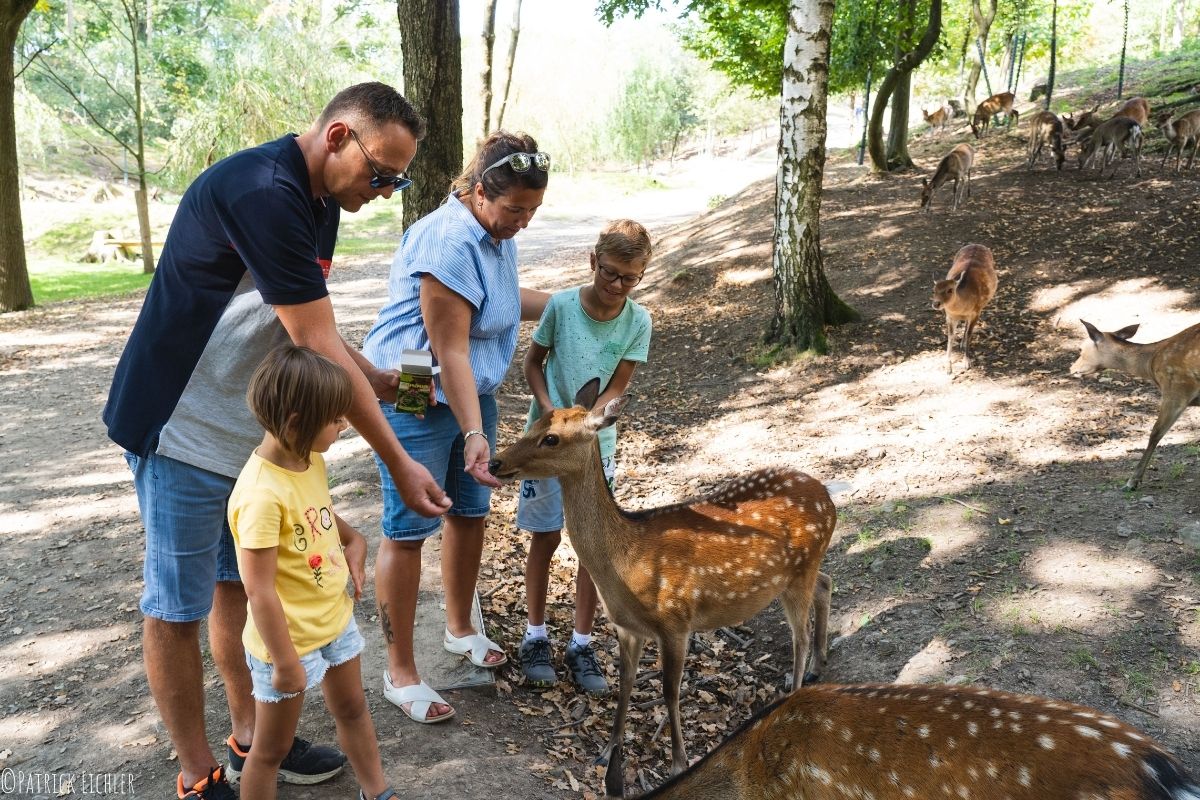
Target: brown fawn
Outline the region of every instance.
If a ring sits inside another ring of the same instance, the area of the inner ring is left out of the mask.
[[[1070,368],[1070,374],[1089,375],[1105,369],[1115,369],[1153,382],[1160,390],[1161,400],[1157,419],[1151,431],[1148,444],[1132,476],[1124,485],[1128,490],[1137,488],[1156,447],[1188,405],[1200,405],[1200,324],[1194,325],[1169,338],[1151,343],[1133,343],[1129,341],[1140,327],[1135,324],[1114,332],[1101,332],[1093,325],[1081,319],[1090,339],[1083,343],[1079,357]]]
[[[922,114],[925,121],[934,130],[943,132],[950,118],[951,112],[944,106],[939,108],[932,113],[928,113],[926,110],[922,109]]]
[[[1169,145],[1160,166],[1164,166],[1172,151],[1177,149],[1177,158],[1175,172],[1179,173],[1185,147],[1190,143],[1192,147],[1187,166],[1188,170],[1192,168],[1197,149],[1200,145],[1200,108],[1183,114],[1172,122],[1168,111],[1157,120],[1157,125],[1168,141]]]
[[[657,642],[661,659],[663,692],[671,731],[673,772],[681,772],[687,764],[679,716],[679,690],[690,632],[741,623],[779,598],[792,632],[793,655],[792,688],[802,685],[810,638],[810,609],[815,609],[813,678],[823,670],[827,655],[827,628],[832,581],[818,570],[836,523],[836,510],[824,485],[805,474],[789,469],[765,469],[736,478],[699,499],[639,512],[623,511],[609,492],[602,469],[597,440],[598,431],[615,423],[627,397],[610,400],[601,411],[592,411],[600,389],[595,378],[578,392],[574,408],[556,409],[538,419],[519,440],[496,455],[489,469],[500,480],[556,477],[560,482],[566,522],[580,563],[589,571],[618,636],[620,690],[611,738],[598,761],[605,762],[623,738],[623,727],[641,653],[648,638]]]
[[[1048,111],[1040,111],[1031,122],[1027,169],[1033,169],[1045,145],[1050,144],[1056,163],[1057,170],[1061,170],[1065,159],[1065,148],[1063,142],[1063,122],[1057,115]]]
[[[1099,162],[1101,178],[1108,165],[1113,164],[1113,171],[1110,177],[1114,177],[1118,166],[1114,159],[1119,148],[1122,152],[1128,147],[1132,149],[1137,177],[1141,177],[1140,164],[1140,154],[1143,143],[1142,126],[1135,120],[1126,116],[1115,116],[1097,127],[1089,138],[1082,141],[1078,161],[1079,170],[1089,167],[1094,160]]]
[[[932,800],[937,797],[970,800],[1200,800],[1200,786],[1173,756],[1147,736],[1119,720],[1088,707],[1043,698],[966,686],[870,684],[808,686],[765,708],[690,769],[641,797],[649,800],[844,800],[855,797],[876,800]],[[605,782],[606,797],[623,798],[621,781]]]
[[[1114,117],[1122,116],[1132,119],[1144,128],[1148,124],[1150,116],[1150,107],[1148,101],[1141,97],[1135,97],[1128,100],[1114,113]]]
[[[932,198],[935,191],[948,180],[953,180],[954,186],[952,205],[952,210],[957,210],[962,196],[970,197],[970,176],[974,159],[974,150],[969,144],[963,143],[954,147],[939,163],[931,180],[922,178],[921,209],[928,213],[932,210]]]
[[[1097,112],[1098,104],[1088,111],[1082,111],[1077,114],[1067,113],[1063,117],[1066,128],[1080,136],[1088,134],[1105,121]]]
[[[962,339],[962,349],[968,370],[971,365],[970,339],[974,328],[983,310],[994,296],[998,285],[998,280],[992,252],[987,246],[976,244],[967,244],[959,250],[945,279],[935,281],[932,297],[932,308],[936,311],[944,311],[946,320],[948,372],[953,376],[953,342],[955,329],[960,321],[965,324]]]
[[[1000,113],[1008,114],[1011,124],[1019,123],[1019,114],[1013,106],[1015,99],[1014,93],[1008,92],[994,94],[979,104],[976,109],[971,121],[971,129],[977,139],[986,133],[993,118]]]

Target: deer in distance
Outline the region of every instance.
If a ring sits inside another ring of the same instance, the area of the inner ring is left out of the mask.
[[[1157,126],[1169,143],[1166,153],[1160,166],[1164,166],[1172,151],[1177,151],[1175,172],[1179,173],[1184,150],[1189,143],[1192,147],[1187,166],[1188,170],[1192,168],[1197,149],[1200,145],[1200,108],[1186,113],[1172,121],[1169,112],[1164,112],[1157,121]]]
[[[1065,158],[1065,147],[1063,141],[1063,122],[1054,113],[1047,111],[1041,111],[1031,121],[1027,165],[1027,169],[1033,169],[1045,145],[1049,144],[1055,159],[1057,169],[1061,171]]]
[[[922,114],[925,121],[932,129],[940,132],[944,130],[950,118],[952,111],[943,106],[931,113],[922,108]]]
[[[1095,129],[1090,138],[1082,141],[1078,160],[1079,170],[1087,169],[1094,160],[1099,163],[1101,178],[1108,165],[1113,163],[1113,170],[1110,178],[1115,176],[1117,168],[1115,157],[1118,149],[1124,150],[1127,146],[1132,149],[1137,178],[1141,177],[1140,164],[1140,154],[1144,139],[1141,125],[1132,118],[1124,116],[1115,116]]]
[[[971,686],[868,684],[807,686],[763,709],[694,766],[641,797],[645,800],[840,800],[855,798],[878,800],[932,800],[936,798],[965,798],[971,800],[1198,800],[1200,785],[1171,754],[1145,734],[1115,718],[1085,706]],[[605,782],[606,798],[623,798],[622,782]],[[618,764],[622,756],[618,748],[613,757]]]
[[[1133,120],[1144,128],[1148,124],[1150,117],[1150,107],[1148,101],[1141,97],[1133,97],[1128,100],[1114,113],[1113,117],[1126,117]]]
[[[792,469],[766,469],[742,475],[698,498],[673,505],[636,512],[622,510],[608,489],[599,455],[597,432],[615,423],[628,397],[611,400],[600,410],[592,410],[599,393],[599,379],[593,379],[578,392],[573,409],[556,409],[538,419],[520,439],[496,455],[488,469],[500,480],[558,477],[566,521],[579,561],[590,572],[604,607],[617,632],[619,648],[619,696],[610,740],[597,761],[608,762],[612,780],[619,780],[620,768],[613,772],[610,755],[623,739],[625,718],[644,643],[653,638],[659,647],[664,698],[671,732],[673,774],[688,766],[679,717],[679,692],[688,640],[692,632],[739,624],[778,598],[793,634],[793,688],[802,686],[811,637],[814,641],[812,679],[819,677],[827,658],[827,630],[832,582],[819,568],[836,524],[836,510],[824,484]],[[810,624],[810,610],[815,610],[815,629]]]
[[[980,103],[977,107],[970,123],[972,131],[977,139],[981,138],[987,131],[993,118],[1000,113],[1004,113],[1008,116],[1010,123],[1015,124],[1019,122],[1019,114],[1013,106],[1015,99],[1014,93],[1004,92],[993,95]]]
[[[959,322],[963,323],[962,349],[968,370],[971,365],[970,341],[972,333],[983,310],[994,296],[998,285],[998,280],[992,252],[987,246],[976,244],[967,244],[959,250],[944,280],[935,280],[931,303],[934,311],[944,311],[946,321],[948,373],[953,376],[953,344],[955,330]]]
[[[1098,104],[1089,111],[1080,112],[1076,115],[1071,113],[1064,114],[1063,121],[1067,128],[1078,136],[1077,138],[1088,135],[1097,127],[1105,121],[1097,112]]]
[[[927,213],[931,213],[933,193],[949,180],[953,180],[952,211],[956,211],[963,196],[970,197],[970,175],[974,160],[974,150],[969,144],[961,143],[953,148],[939,163],[931,179],[922,178],[921,209]]]
[[[1102,332],[1090,323],[1081,320],[1089,339],[1082,344],[1080,356],[1070,367],[1070,374],[1084,376],[1106,369],[1114,369],[1154,382],[1161,394],[1159,413],[1151,431],[1148,444],[1133,474],[1125,484],[1126,490],[1137,488],[1159,442],[1189,405],[1200,405],[1200,324],[1194,325],[1166,339],[1151,343],[1134,343],[1129,341],[1136,333],[1139,326],[1134,324],[1114,332]]]

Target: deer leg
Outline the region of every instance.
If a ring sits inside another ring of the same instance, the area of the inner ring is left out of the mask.
[[[954,184],[952,194],[952,211],[957,211],[959,203],[960,189],[960,180],[958,176],[954,177]]]
[[[1169,430],[1190,402],[1196,397],[1198,392],[1194,386],[1191,392],[1183,394],[1172,393],[1169,384],[1164,390],[1163,397],[1158,417],[1151,431],[1148,445],[1139,462],[1132,477],[1125,484],[1126,489],[1136,489],[1139,484],[1155,450],[1161,439]],[[1170,394],[1178,394],[1172,398]]]
[[[828,595],[824,599],[826,620],[821,619],[822,600],[820,596],[822,590],[821,579],[829,581],[828,577],[818,573],[811,583],[803,573],[788,585],[780,596],[780,601],[792,632],[793,650],[793,666],[791,686],[792,691],[801,687],[808,678],[806,672],[810,643],[815,638],[810,619],[810,609],[815,607],[817,611],[818,642],[814,650],[814,671],[812,680],[816,680],[824,666],[824,655],[821,651],[820,640],[827,635]],[[830,588],[830,582],[824,588]]]
[[[1197,150],[1200,146],[1200,136],[1192,138],[1192,148],[1187,167],[1190,171],[1191,170],[1196,156]],[[1181,144],[1180,153],[1180,161],[1182,158],[1182,146]]]
[[[970,369],[972,362],[972,356],[970,346],[970,342],[973,330],[978,318],[966,320],[964,334],[962,342],[962,348],[964,356],[966,369]]]
[[[610,771],[613,767],[611,757],[614,750],[623,738],[623,730],[629,702],[633,688],[639,661],[645,643],[645,639],[618,626],[617,631],[619,650],[619,696],[610,740],[596,760],[596,764],[607,764]],[[606,770],[606,786],[609,780]],[[616,780],[624,780],[619,775]]]
[[[954,330],[955,325],[951,318],[947,314],[946,321],[947,345],[947,354],[948,372],[952,377],[953,373],[953,361],[952,350]]]
[[[1140,178],[1142,175],[1140,167],[1140,155],[1142,148],[1143,142],[1141,138],[1139,138],[1133,150],[1133,154],[1136,176]]]
[[[814,621],[813,644],[813,667],[804,677],[805,683],[818,681],[822,676],[828,660],[828,626],[833,584],[832,579],[827,573],[819,572],[813,594]]]
[[[658,640],[662,670],[663,689],[672,741],[672,759],[671,774],[676,775],[684,771],[688,765],[681,728],[681,722],[679,710],[680,688],[689,634],[685,634],[681,637],[663,636]]]

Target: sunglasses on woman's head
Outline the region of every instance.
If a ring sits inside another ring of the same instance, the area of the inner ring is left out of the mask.
[[[481,174],[480,179],[492,169],[508,164],[515,173],[526,173],[533,167],[543,172],[549,172],[551,159],[549,154],[542,152],[531,153],[517,152],[504,157],[486,168]]]

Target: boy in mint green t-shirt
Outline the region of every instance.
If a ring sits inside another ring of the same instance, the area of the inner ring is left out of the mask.
[[[636,366],[647,359],[652,327],[648,312],[627,297],[643,276],[651,254],[651,241],[644,227],[633,220],[616,220],[604,226],[591,257],[592,283],[551,296],[524,361],[524,373],[534,396],[526,428],[549,409],[572,406],[577,389],[598,376],[604,388],[596,402],[596,409],[626,392]],[[526,568],[528,627],[519,652],[522,671],[529,686],[550,687],[558,680],[551,662],[551,643],[544,623],[550,561],[560,541],[564,522],[560,488],[556,479],[522,481],[517,520],[518,527],[532,533]],[[598,604],[598,593],[587,571],[581,565],[577,578],[574,633],[564,653],[564,662],[578,686],[591,695],[605,695],[610,690],[596,659],[591,633]],[[611,487],[615,471],[616,425],[600,430],[599,443],[604,471]]]

